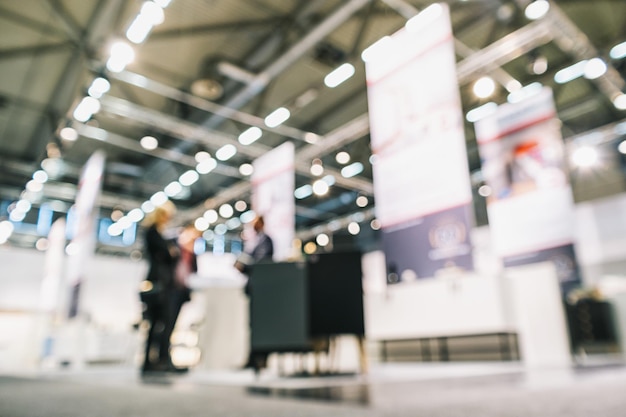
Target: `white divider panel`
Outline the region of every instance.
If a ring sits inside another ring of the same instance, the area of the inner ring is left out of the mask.
[[[515,326],[518,330],[518,336],[521,358],[525,365],[530,368],[566,367],[572,364],[566,320],[556,269],[552,263],[545,262],[536,264],[507,268],[505,272],[505,276],[510,286],[510,293],[514,314]]]

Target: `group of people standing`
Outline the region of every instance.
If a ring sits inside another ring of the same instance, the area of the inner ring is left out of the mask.
[[[188,281],[191,274],[197,272],[197,262],[194,250],[194,244],[200,233],[192,224],[184,226],[175,239],[169,239],[165,237],[166,228],[177,212],[173,203],[168,201],[147,214],[144,224],[146,228],[144,238],[144,256],[148,259],[149,269],[140,296],[144,307],[143,318],[148,321],[149,327],[145,343],[144,361],[141,367],[142,374],[153,372],[167,372],[180,373],[188,371],[188,368],[175,366],[171,358],[170,339],[183,304],[191,299],[191,291]],[[256,262],[266,259],[271,259],[273,254],[273,242],[263,231],[264,222],[262,217],[257,217],[253,223],[256,239],[253,246],[244,251],[242,259],[246,259],[245,266],[238,263],[234,266],[244,273],[249,273],[250,267]]]

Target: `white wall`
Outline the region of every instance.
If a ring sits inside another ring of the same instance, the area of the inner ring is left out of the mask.
[[[510,328],[512,324],[500,279],[502,274],[499,260],[492,255],[488,227],[472,230],[476,273],[462,276],[454,271],[434,279],[386,287],[384,275],[384,261],[380,252],[365,254],[364,261],[365,316],[368,338],[415,337],[420,335],[459,334]],[[93,327],[111,333],[129,330],[141,317],[140,306],[137,296],[137,287],[146,270],[146,264],[119,257],[95,256],[89,267],[81,299],[83,309],[88,312]],[[576,212],[577,253],[584,272],[594,272],[584,277],[587,282],[596,283],[607,277],[607,265],[614,267],[610,277],[613,282],[626,279],[626,193],[599,200],[578,204]],[[17,352],[27,336],[25,327],[37,310],[45,255],[35,250],[18,249],[3,245],[0,249],[0,368],[5,362],[1,357],[9,352]],[[209,275],[220,275],[231,266],[232,259],[226,257],[223,263],[207,258],[200,262]],[[235,276],[225,279],[228,284],[241,285],[241,279]],[[622,271],[618,265],[625,265]]]

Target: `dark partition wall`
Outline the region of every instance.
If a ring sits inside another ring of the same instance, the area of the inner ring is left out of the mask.
[[[308,285],[310,304],[310,323],[312,336],[320,336],[338,334],[349,334],[364,335],[363,304],[361,258],[361,254],[357,252],[348,252],[344,253],[330,253],[311,256],[308,261]]]
[[[361,258],[361,254],[357,252],[322,254],[311,256],[306,262],[258,264],[254,267],[250,277],[251,350],[259,352],[303,351],[311,348],[311,341],[315,338],[344,334],[364,335]]]

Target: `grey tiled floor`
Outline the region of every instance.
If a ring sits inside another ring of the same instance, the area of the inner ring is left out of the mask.
[[[626,416],[626,367],[621,363],[597,364],[579,367],[527,370],[519,363],[481,363],[373,364],[368,375],[343,375],[307,378],[291,376],[287,377],[265,372],[257,378],[249,371],[210,371],[192,370],[189,374],[141,378],[135,369],[107,367],[57,371],[3,374],[0,369],[0,417],[44,417],[235,416],[273,417],[290,416],[476,416],[484,417],[533,416],[603,417]]]

